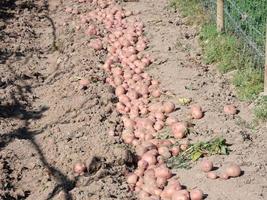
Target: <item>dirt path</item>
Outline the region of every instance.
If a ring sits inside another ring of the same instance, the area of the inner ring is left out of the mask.
[[[176,170],[177,174],[181,179],[182,183],[189,188],[199,187],[208,194],[207,199],[215,200],[226,199],[252,199],[262,200],[267,198],[267,180],[265,175],[267,171],[266,165],[267,161],[266,151],[267,149],[266,144],[267,140],[265,134],[267,130],[267,125],[262,124],[261,127],[254,130],[247,128],[252,119],[250,105],[245,103],[239,102],[233,89],[226,77],[219,74],[214,66],[206,66],[201,60],[201,49],[198,44],[198,34],[197,29],[186,25],[186,19],[183,19],[179,14],[168,8],[168,0],[155,1],[145,0],[140,0],[139,2],[126,4],[128,9],[135,11],[140,11],[140,17],[146,26],[146,34],[150,41],[149,51],[156,60],[148,71],[157,79],[161,81],[162,88],[167,91],[170,91],[173,97],[165,96],[177,103],[179,97],[184,97],[191,98],[193,102],[202,106],[205,111],[205,117],[200,120],[194,121],[196,131],[200,133],[196,136],[190,135],[189,138],[193,141],[205,141],[216,136],[223,136],[229,143],[233,144],[231,147],[232,151],[229,156],[214,156],[212,159],[217,167],[221,167],[233,162],[239,163],[244,171],[244,175],[237,179],[232,179],[228,181],[215,180],[207,180],[204,174],[200,172],[197,165],[190,170]],[[231,118],[223,113],[223,107],[227,104],[235,104],[241,112],[235,118]],[[181,106],[173,115],[178,117],[179,120],[187,119],[189,111],[187,106]]]
[[[67,0],[32,1],[28,0],[4,0],[0,5],[0,65],[0,200],[34,199],[43,200],[53,199],[58,200],[64,199],[85,200],[135,199],[125,181],[125,174],[134,164],[134,159],[128,148],[121,144],[120,135],[123,129],[119,115],[115,110],[116,97],[112,88],[105,83],[107,76],[100,67],[106,58],[106,51],[96,52],[88,48],[89,38],[85,36],[84,30],[78,30],[76,25],[80,20],[81,15],[93,9],[90,3],[79,4],[77,1]],[[148,51],[157,60],[148,68],[148,72],[161,82],[161,87],[168,92],[161,99],[170,99],[178,104],[178,97],[192,98],[194,103],[201,104],[206,112],[203,119],[194,122],[198,135],[188,135],[192,142],[205,140],[222,135],[231,145],[232,151],[229,156],[215,156],[211,158],[218,167],[233,162],[240,164],[245,174],[239,178],[225,181],[206,179],[197,164],[190,170],[173,170],[187,188],[200,187],[207,195],[207,200],[236,199],[262,200],[267,198],[266,162],[266,126],[252,131],[247,126],[251,119],[249,106],[237,100],[233,89],[224,76],[218,74],[214,66],[205,66],[201,60],[201,50],[197,42],[197,30],[188,26],[179,14],[167,9],[168,0],[141,0],[137,2],[122,3],[127,9],[141,12],[139,16],[146,25],[145,33],[150,41]],[[240,110],[238,116],[231,118],[222,114],[223,106],[228,103],[234,103]],[[77,161],[85,161],[88,170],[84,176],[74,176],[72,167]],[[188,119],[188,106],[179,106],[176,112],[172,114],[180,119]],[[87,88],[82,89],[79,83],[80,78],[90,80]],[[114,132],[115,136],[109,137],[107,133]],[[66,12],[66,8],[72,8],[72,13]]]

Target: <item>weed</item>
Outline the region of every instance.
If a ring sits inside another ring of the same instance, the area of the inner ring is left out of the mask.
[[[228,145],[226,144],[226,140],[220,137],[219,138],[215,138],[209,141],[205,142],[200,142],[193,144],[190,145],[189,148],[181,153],[176,157],[171,157],[167,162],[168,167],[175,168],[186,168],[186,169],[190,168],[192,163],[200,158],[204,156],[216,155],[217,154],[224,155],[228,155],[229,153]]]

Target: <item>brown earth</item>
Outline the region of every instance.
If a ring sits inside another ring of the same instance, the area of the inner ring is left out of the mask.
[[[105,74],[98,67],[106,55],[102,52],[97,54],[87,46],[88,38],[84,36],[84,33],[75,31],[75,20],[79,19],[65,12],[66,7],[76,7],[82,12],[92,9],[89,4],[81,5],[73,1],[67,1],[61,2],[56,0],[46,1],[39,1],[5,1],[0,7],[6,6],[6,10],[1,8],[1,20],[3,25],[1,29],[1,37],[0,94],[0,127],[1,131],[0,152],[0,199],[6,200],[19,199],[75,199],[80,200],[97,199],[131,199],[132,194],[128,192],[128,187],[124,180],[124,174],[127,168],[132,165],[133,158],[120,142],[119,137],[108,137],[106,133],[113,129],[119,136],[122,127],[113,104],[116,100],[112,88],[104,84]],[[87,162],[88,172],[83,176],[75,177],[72,169],[74,164],[80,160]],[[87,79],[91,82],[86,89],[81,89],[78,81],[82,78]]]
[[[122,127],[117,113],[114,108],[115,98],[113,89],[104,83],[106,76],[99,68],[105,58],[105,52],[96,53],[88,47],[89,37],[85,37],[83,31],[76,31],[76,23],[79,19],[79,14],[69,14],[64,11],[68,7],[76,8],[81,13],[94,9],[88,4],[79,4],[75,1],[45,0],[32,1],[28,0],[5,0],[0,2],[0,134],[0,199],[6,200],[21,199],[73,199],[77,200],[133,199],[133,194],[129,192],[124,176],[128,169],[133,167],[134,157],[121,142],[119,137]],[[267,174],[266,137],[267,125],[263,124],[255,129],[248,127],[251,121],[251,106],[238,101],[235,93],[226,76],[220,75],[214,66],[207,66],[202,62],[201,50],[198,44],[198,29],[186,25],[186,19],[168,9],[168,0],[140,0],[142,1],[124,3],[129,10],[141,11],[140,17],[146,25],[146,33],[151,42],[148,50],[157,61],[148,69],[149,73],[160,80],[162,88],[169,92],[163,97],[178,102],[179,97],[192,98],[194,103],[202,105],[205,111],[205,118],[194,122],[198,135],[188,135],[192,142],[210,139],[215,136],[223,136],[232,144],[230,156],[215,156],[211,158],[217,167],[223,167],[232,162],[239,163],[244,173],[241,177],[225,181],[217,180],[209,180],[201,173],[197,164],[190,170],[173,170],[188,188],[199,187],[208,194],[207,199],[213,200],[228,199],[262,200],[267,198]],[[72,167],[79,160],[86,161],[89,171],[83,176],[74,176]],[[230,117],[223,114],[223,106],[228,103],[234,103],[241,112],[235,117]],[[188,107],[180,106],[174,115],[181,119],[187,118]],[[87,88],[82,89],[78,81],[83,78],[88,79],[90,83]],[[109,137],[107,133],[115,131],[115,136]]]
[[[212,156],[211,159],[219,169],[218,172],[222,171],[226,166],[232,163],[236,163],[240,165],[244,173],[241,177],[225,181],[219,180],[208,180],[203,173],[199,169],[198,163],[190,170],[173,170],[180,178],[182,183],[189,188],[199,187],[208,195],[206,199],[215,200],[229,199],[241,200],[245,199],[252,200],[262,200],[267,199],[267,180],[266,176],[267,172],[267,139],[265,134],[267,130],[267,124],[262,124],[258,127],[251,128],[252,120],[252,105],[238,101],[233,86],[230,84],[229,75],[222,75],[216,70],[215,66],[205,65],[202,60],[202,54],[201,49],[198,43],[198,27],[194,27],[187,25],[186,20],[181,15],[168,7],[170,1],[166,0],[157,1],[141,0],[139,2],[129,3],[126,5],[129,10],[140,11],[140,17],[146,26],[146,34],[150,41],[150,46],[148,50],[157,61],[151,66],[148,72],[161,82],[162,89],[169,92],[164,98],[178,103],[178,98],[184,97],[191,98],[195,104],[201,105],[206,113],[203,119],[192,121],[195,125],[194,129],[199,135],[189,135],[189,139],[193,142],[200,141],[206,141],[217,136],[223,136],[231,146],[231,153],[227,156]],[[223,112],[223,107],[227,104],[234,104],[240,112],[237,116],[233,117],[226,116]],[[189,111],[188,106],[180,106],[173,115],[178,117],[181,120],[187,119]]]

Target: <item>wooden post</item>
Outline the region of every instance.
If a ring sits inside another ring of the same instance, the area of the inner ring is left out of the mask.
[[[224,28],[224,0],[217,0],[217,30],[218,32],[222,32]]]
[[[266,42],[265,46],[266,44],[265,55],[265,71],[264,86],[264,95],[267,96],[267,23],[266,25],[266,33],[265,44]]]

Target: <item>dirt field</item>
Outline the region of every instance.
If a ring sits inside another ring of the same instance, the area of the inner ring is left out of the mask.
[[[95,9],[94,5],[88,2],[81,3],[73,0],[37,0],[2,0],[0,4],[0,152],[0,200],[34,199],[43,200],[53,199],[58,200],[65,199],[82,200],[137,199],[126,183],[125,175],[136,167],[136,157],[129,147],[123,144],[120,136],[123,130],[120,114],[116,110],[117,98],[112,87],[105,82],[108,76],[101,67],[105,61],[107,54],[106,50],[95,51],[87,45],[91,39],[84,33],[85,29],[76,27],[83,14]],[[197,135],[189,134],[190,142],[205,141],[216,136],[223,136],[231,146],[230,156],[212,156],[211,159],[217,167],[225,168],[227,164],[234,162],[241,166],[243,173],[242,177],[226,180],[209,180],[200,172],[198,162],[189,170],[172,170],[188,189],[196,187],[201,188],[207,195],[208,200],[234,199],[261,200],[267,199],[267,170],[266,139],[267,125],[263,124],[252,129],[249,125],[252,120],[251,111],[253,105],[238,101],[234,90],[229,81],[230,74],[220,75],[214,66],[203,65],[201,49],[198,44],[198,29],[187,25],[181,16],[169,9],[167,0],[141,0],[137,2],[127,2],[121,3],[125,8],[134,12],[145,23],[145,34],[149,40],[147,51],[156,60],[145,70],[161,83],[161,89],[166,92],[159,99],[164,100],[168,99],[177,104],[176,110],[172,115],[182,119],[188,118],[189,107],[178,105],[178,98],[185,97],[202,106],[205,112],[205,118],[193,121]],[[73,172],[73,165],[79,161],[86,162],[87,172],[81,176],[76,176]],[[223,113],[223,106],[232,103],[239,109],[238,115],[229,117]],[[89,79],[89,84],[82,89],[80,79]],[[106,35],[105,31],[101,28],[101,34]],[[72,7],[72,13],[65,11]]]

